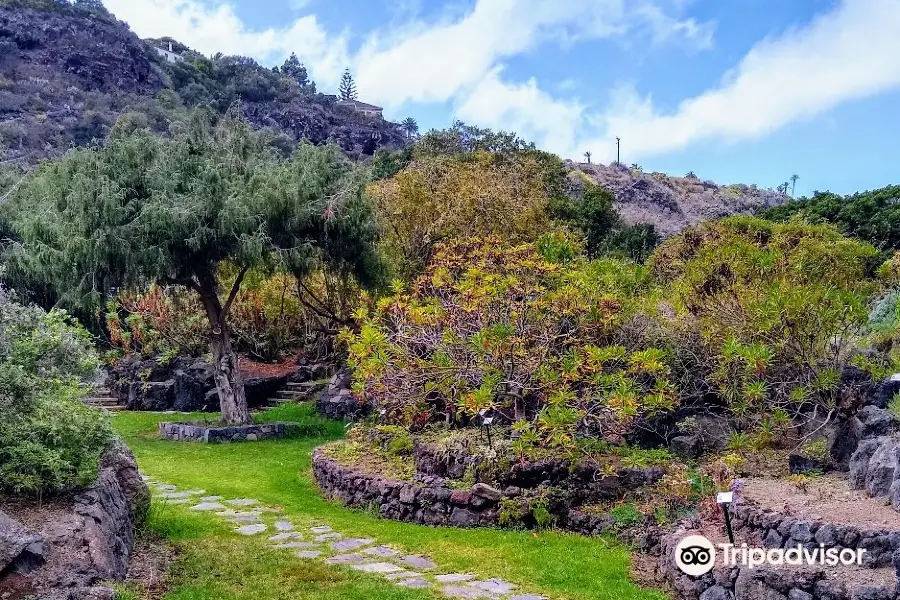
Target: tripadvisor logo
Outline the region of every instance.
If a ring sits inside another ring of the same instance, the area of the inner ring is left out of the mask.
[[[806,565],[814,566],[861,565],[866,549],[850,549],[826,548],[821,544],[817,547],[799,545],[795,547],[770,549],[750,547],[745,543],[738,546],[728,543],[718,544],[718,553],[715,545],[703,535],[690,535],[682,539],[675,548],[674,558],[676,566],[687,575],[700,576],[712,570],[715,565],[717,553],[721,555],[723,566],[746,566],[752,569],[764,565],[778,566],[789,565],[793,566]]]
[[[682,539],[675,548],[675,562],[677,567],[687,575],[698,576],[708,573],[715,565],[715,547],[706,537],[699,535],[690,535]]]

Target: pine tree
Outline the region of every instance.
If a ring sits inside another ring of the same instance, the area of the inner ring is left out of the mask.
[[[356,100],[358,96],[355,83],[348,67],[344,72],[339,89],[339,95],[342,100]]]
[[[300,87],[304,89],[310,86],[310,82],[307,70],[303,64],[299,60],[295,53],[292,53],[288,59],[286,59],[280,70],[280,73],[285,76],[294,79]]]
[[[235,424],[250,422],[243,380],[229,330],[230,309],[249,270],[276,266],[294,272],[317,261],[343,269],[364,283],[377,265],[374,217],[363,195],[364,182],[336,147],[301,144],[289,159],[280,158],[268,145],[268,138],[231,113],[216,124],[210,114],[200,113],[171,137],[160,138],[145,130],[111,137],[106,146],[78,149],[34,172],[11,197],[8,204],[11,229],[20,242],[5,257],[19,272],[53,289],[65,306],[100,306],[113,289],[153,283],[184,286],[197,294],[205,308],[214,366],[214,377],[224,422]],[[232,265],[239,273],[232,283],[220,277],[222,264]]]

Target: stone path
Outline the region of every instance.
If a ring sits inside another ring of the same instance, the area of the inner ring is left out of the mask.
[[[211,513],[235,525],[235,532],[246,537],[265,536],[268,544],[275,549],[292,552],[300,560],[321,560],[330,565],[342,565],[360,572],[382,576],[388,584],[415,589],[432,588],[449,598],[465,600],[470,599],[505,600],[547,600],[541,596],[521,592],[516,585],[498,578],[479,579],[474,573],[442,573],[439,564],[429,557],[406,553],[392,546],[380,544],[373,538],[354,537],[351,532],[345,534],[334,530],[328,525],[318,525],[303,531],[297,529],[292,521],[278,509],[264,506],[253,498],[228,499],[215,495],[204,496],[207,492],[203,490],[179,491],[176,486],[160,482],[144,475],[156,501],[177,505],[185,505],[190,511]],[[262,516],[267,513],[273,514],[276,520],[269,525]]]

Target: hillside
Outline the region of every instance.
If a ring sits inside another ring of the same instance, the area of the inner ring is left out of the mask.
[[[569,178],[576,187],[581,183],[579,173],[586,175],[594,182],[612,191],[616,198],[616,209],[628,224],[649,223],[654,225],[660,234],[667,236],[678,232],[690,225],[706,220],[718,218],[734,214],[747,214],[763,208],[783,205],[790,198],[776,191],[740,184],[721,186],[709,181],[703,181],[691,174],[685,177],[675,177],[660,173],[646,173],[641,170],[613,163],[609,165],[567,162],[574,175]]]
[[[0,160],[32,165],[46,157],[60,154],[69,148],[104,138],[121,114],[133,113],[132,120],[157,132],[167,132],[170,122],[185,110],[204,105],[222,113],[238,102],[246,118],[258,127],[267,127],[284,136],[286,146],[302,138],[317,143],[334,142],[355,158],[372,154],[379,147],[397,147],[405,144],[405,136],[396,124],[360,115],[335,105],[336,97],[315,93],[312,82],[302,87],[293,77],[260,66],[250,58],[217,55],[210,59],[177,44],[185,61],[173,65],[159,55],[151,42],[139,39],[128,27],[100,7],[86,10],[53,0],[0,0]]]

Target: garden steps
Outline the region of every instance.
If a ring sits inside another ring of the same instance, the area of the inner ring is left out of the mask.
[[[124,410],[126,407],[120,403],[119,399],[106,387],[96,387],[91,390],[91,395],[83,399],[84,404],[91,406],[104,409],[110,411],[117,411]]]
[[[268,399],[269,405],[277,405],[292,402],[300,402],[313,400],[316,394],[324,388],[324,383],[315,381],[307,382],[287,382],[284,387],[275,392],[275,396]]]

